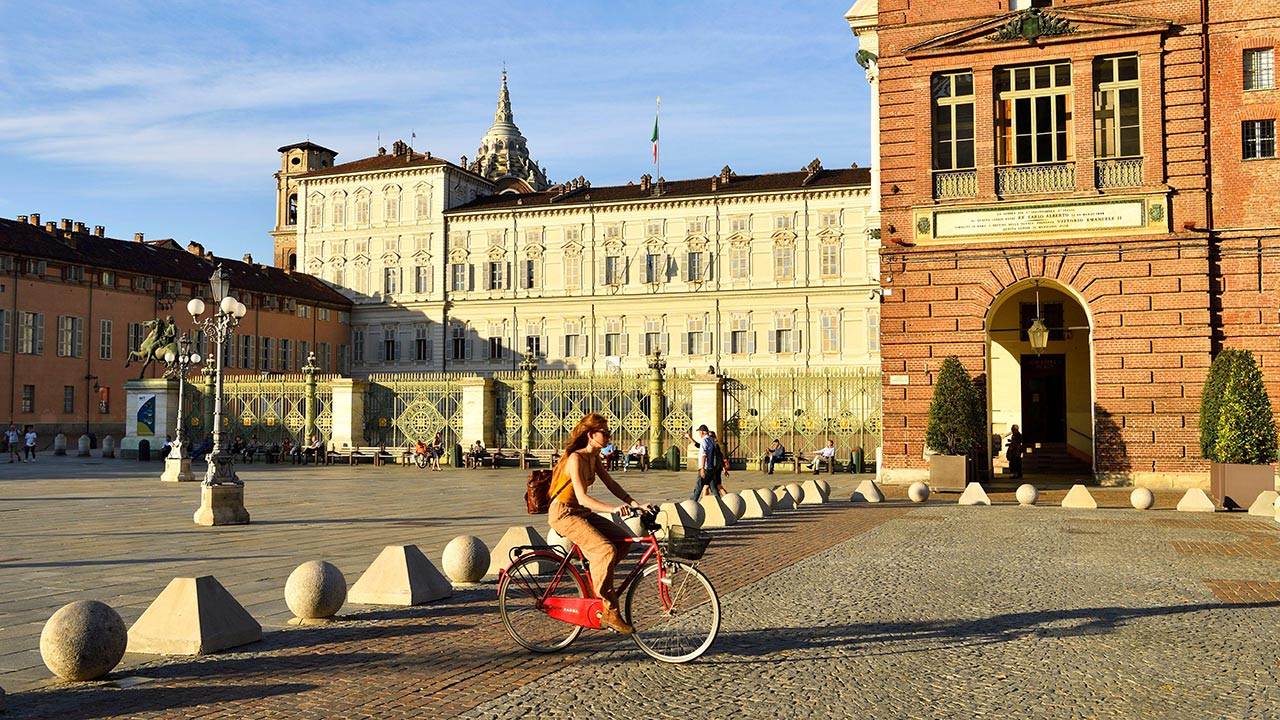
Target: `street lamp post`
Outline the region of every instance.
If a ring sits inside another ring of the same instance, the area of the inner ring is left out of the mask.
[[[224,347],[230,344],[234,330],[247,311],[246,307],[230,294],[230,281],[220,264],[209,280],[216,307],[209,317],[201,319],[205,309],[205,303],[197,297],[188,302],[187,308],[194,321],[215,343],[213,368],[216,382],[213,403],[213,448],[208,457],[208,469],[202,485],[202,505],[195,515],[195,523],[203,525],[247,524],[250,517],[243,504],[243,484],[236,475],[234,469],[234,458],[225,442],[222,424]]]
[[[168,368],[165,373],[165,377],[178,379],[177,419],[174,438],[168,454],[165,459],[165,469],[161,481],[189,482],[195,480],[190,468],[190,460],[186,451],[185,434],[184,391],[187,377],[191,369],[200,363],[202,358],[199,354],[192,351],[193,343],[187,334],[183,333],[177,340],[177,353],[170,351],[165,354],[164,360]]]

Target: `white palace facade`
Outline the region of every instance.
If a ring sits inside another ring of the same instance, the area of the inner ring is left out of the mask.
[[[550,187],[512,120],[505,75],[495,120],[473,162],[450,163],[399,142],[369,158],[335,165],[335,152],[309,142],[281,148],[282,165],[277,177],[276,263],[323,279],[353,300],[351,351],[343,370],[355,374],[395,371],[469,371],[481,374],[514,369],[527,351],[537,354],[540,368],[632,371],[645,368],[645,356],[659,349],[674,370],[718,371],[816,367],[878,366],[878,244],[867,218],[875,218],[868,169],[824,169],[817,160],[797,172],[739,176],[726,166],[718,176],[667,182],[646,177],[624,186],[594,187],[582,178]]]

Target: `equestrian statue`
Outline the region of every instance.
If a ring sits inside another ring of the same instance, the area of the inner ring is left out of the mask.
[[[129,352],[126,359],[125,367],[129,367],[132,362],[138,361],[143,363],[138,379],[144,379],[149,366],[157,360],[163,363],[165,354],[169,352],[177,353],[177,327],[173,315],[168,315],[166,319],[156,318],[143,323],[143,327],[150,330],[149,334],[144,338],[138,350]]]

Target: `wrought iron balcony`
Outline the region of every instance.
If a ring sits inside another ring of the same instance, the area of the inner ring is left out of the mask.
[[[935,199],[941,200],[961,198],[971,198],[977,196],[977,175],[976,170],[970,169],[968,170],[951,170],[935,171],[933,176],[934,184],[933,190]]]
[[[996,167],[996,190],[999,195],[1065,193],[1075,191],[1075,162],[1049,163]]]
[[[1100,158],[1095,160],[1095,177],[1096,187],[1100,189],[1138,187],[1143,184],[1143,157],[1128,157],[1126,158]]]

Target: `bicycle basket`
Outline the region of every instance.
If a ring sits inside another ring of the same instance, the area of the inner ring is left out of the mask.
[[[670,557],[691,560],[700,560],[711,540],[711,534],[696,528],[688,528],[677,525],[668,527],[663,546],[663,554]]]

